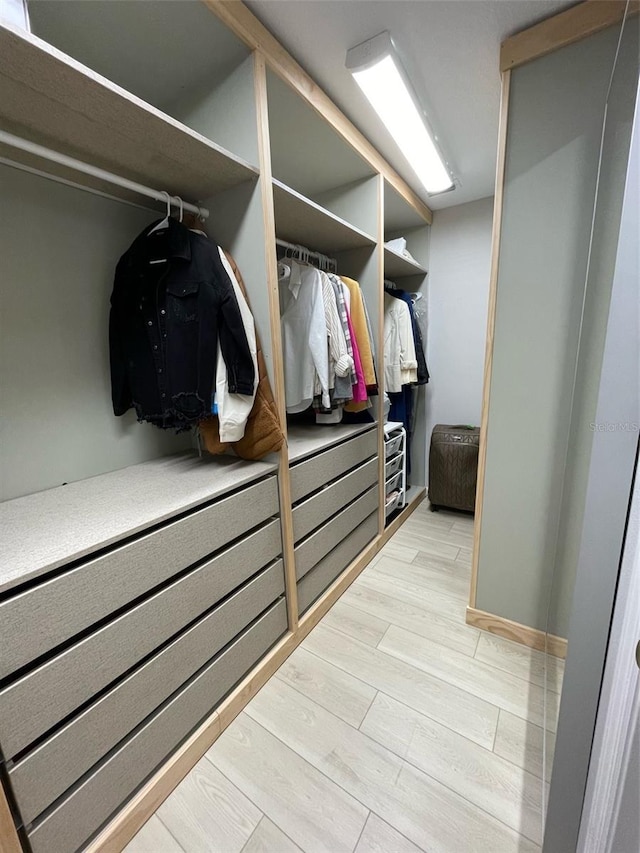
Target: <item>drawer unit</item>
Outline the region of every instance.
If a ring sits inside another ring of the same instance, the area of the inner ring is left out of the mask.
[[[387,496],[385,504],[385,519],[389,518],[389,517],[399,506],[401,502],[402,495],[399,491],[398,493]]]
[[[260,530],[148,598],[31,671],[0,691],[0,741],[5,757],[13,756],[129,670],[199,615],[281,552],[279,525],[277,519]]]
[[[298,580],[305,576],[310,570],[372,513],[378,509],[378,487],[373,486],[341,512],[301,542],[295,549],[295,557],[296,573]]]
[[[294,541],[297,542],[358,496],[377,481],[378,473],[378,467],[377,458],[372,458],[345,476],[329,485],[301,503],[292,510]]]
[[[143,515],[146,524],[133,528],[107,502],[93,505],[87,528],[70,538],[79,515],[64,503],[78,505],[78,489],[41,499],[51,530],[60,529],[65,542],[55,553],[68,553],[67,563],[40,555],[41,564],[24,559],[21,568],[29,582],[5,588],[0,603],[0,748],[3,776],[14,797],[17,821],[23,828],[33,853],[70,853],[79,849],[214,708],[288,629],[277,479],[272,466],[258,465],[256,476],[230,462],[193,469],[190,456],[141,467],[158,484],[151,507],[159,512],[131,510],[132,526]],[[111,483],[110,499],[121,498],[115,481],[136,479],[136,467],[96,479],[89,489],[97,498],[102,483]],[[11,578],[11,565],[5,560],[5,577]],[[110,535],[120,525],[120,536]]]
[[[51,810],[26,830],[33,853],[72,853],[84,844],[158,767],[208,714],[211,710],[280,638],[287,629],[286,605],[283,598],[274,604],[217,657],[186,684],[164,705],[94,769]]]
[[[276,477],[263,480],[72,568],[4,601],[0,606],[0,679],[34,660],[107,616],[243,534],[250,528],[279,513],[279,507]]]
[[[403,441],[403,433],[398,434],[393,434],[386,438],[385,439],[385,459],[389,459],[402,449]]]
[[[388,495],[395,491],[402,489],[402,471],[398,472],[385,481],[385,495]]]
[[[385,463],[385,482],[391,477],[402,469],[403,466],[404,456],[403,454],[399,454],[394,457]]]
[[[192,626],[81,713],[74,717],[53,735],[23,757],[9,769],[9,776],[23,820],[29,823],[166,700],[229,642],[233,639],[272,602],[284,593],[283,563],[279,559]]]
[[[330,552],[311,570],[307,573],[297,585],[299,608],[301,613],[305,612],[313,603],[338,577],[376,535],[378,531],[378,525],[377,512],[374,512],[351,533],[336,547]]]
[[[373,429],[328,449],[292,466],[290,471],[291,491],[291,499],[294,504],[324,484],[344,474],[370,457],[377,455],[377,431]]]

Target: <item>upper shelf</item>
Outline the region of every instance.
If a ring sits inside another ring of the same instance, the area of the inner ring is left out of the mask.
[[[9,132],[143,184],[179,195],[190,201],[202,199],[256,177],[257,168],[113,83],[37,37],[8,26],[0,26],[0,76],[2,95],[0,110],[0,126]],[[3,147],[0,153],[9,158],[34,165],[33,158],[28,158],[12,147]]]
[[[385,246],[384,253],[384,265],[385,277],[389,278],[400,277],[411,275],[427,275],[427,270],[416,261],[411,260],[400,253],[390,248]]]
[[[273,184],[276,236],[292,243],[301,244],[316,251],[328,253],[366,246],[373,246],[376,242],[374,237],[347,222],[323,207],[290,188],[275,178]]]

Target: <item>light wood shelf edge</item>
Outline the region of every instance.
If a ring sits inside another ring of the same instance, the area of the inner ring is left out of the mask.
[[[356,128],[268,30],[240,0],[200,0],[249,47],[262,53],[269,67],[289,85],[342,136],[361,157],[387,180],[413,209],[421,215],[428,224],[432,223],[433,215],[431,210],[390,166],[360,131]]]
[[[23,853],[23,848],[19,838],[3,786],[0,782],[0,850],[3,853]]]
[[[280,423],[286,437],[286,417],[283,351],[282,347],[277,270],[276,238],[270,144],[268,125],[268,109],[265,58],[254,52],[254,80],[258,130],[258,150],[261,175],[261,187],[264,222],[266,262],[274,381],[274,394]],[[280,452],[278,479],[283,554],[285,571],[285,584],[289,630],[295,631],[298,623],[297,585],[294,555],[293,524],[290,510],[291,497],[288,454],[286,441]]]
[[[506,151],[510,81],[511,71],[505,71],[502,75],[502,83],[498,148],[493,217],[489,301],[488,306],[482,406],[479,446],[472,561],[469,603],[470,608],[475,608],[477,594],[479,555],[483,510],[484,489],[487,449],[487,437],[496,310],[500,244],[506,162]]]
[[[502,43],[500,53],[500,70],[505,71],[519,66],[588,37],[623,20],[627,0],[585,0],[564,11],[510,37]],[[632,0],[629,4],[629,15],[639,14],[640,9],[640,0]]]
[[[466,623],[492,634],[508,639],[533,649],[550,654],[556,657],[564,659],[567,653],[567,640],[565,639],[502,617],[471,607],[466,608]]]

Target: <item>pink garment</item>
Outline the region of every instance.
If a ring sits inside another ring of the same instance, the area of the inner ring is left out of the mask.
[[[356,382],[352,387],[353,398],[352,402],[356,403],[361,402],[365,402],[368,398],[361,359],[358,347],[357,340],[348,309],[347,310],[347,322],[351,339],[356,378]]]

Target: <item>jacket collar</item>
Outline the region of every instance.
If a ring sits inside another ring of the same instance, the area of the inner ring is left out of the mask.
[[[134,257],[136,261],[145,262],[158,259],[179,259],[189,262],[191,258],[191,243],[190,239],[191,233],[187,227],[175,219],[170,217],[168,227],[156,232],[152,230],[161,220],[157,220],[146,228],[132,247]]]

